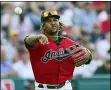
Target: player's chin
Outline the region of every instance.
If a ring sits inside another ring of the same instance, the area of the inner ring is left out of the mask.
[[[52,32],[57,32],[58,30],[57,29],[53,29]]]
[[[54,35],[59,31],[57,30],[53,30],[51,33]]]
[[[54,28],[53,27],[52,32],[57,32],[58,31],[57,28]]]

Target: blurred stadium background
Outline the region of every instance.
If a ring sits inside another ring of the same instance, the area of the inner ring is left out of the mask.
[[[34,84],[33,86],[34,78],[29,60],[29,57],[28,52],[24,46],[24,37],[32,33],[36,33],[36,34],[40,33],[40,29],[39,31],[41,21],[40,20],[41,15],[40,17],[42,11],[48,9],[53,9],[57,10],[61,17],[60,20],[62,22],[68,27],[63,30],[61,30],[60,34],[65,35],[63,36],[69,37],[73,40],[77,40],[78,41],[86,47],[90,49],[93,55],[93,59],[89,65],[85,65],[80,67],[76,67],[74,74],[74,77],[72,81],[72,85],[74,90],[110,90],[110,60],[110,54],[111,50],[110,45],[110,21],[111,21],[110,17],[111,13],[110,2],[102,2],[104,1],[92,2],[61,2],[58,1],[54,2],[49,2],[43,1],[45,2],[1,2],[1,90],[34,90]],[[15,15],[13,11],[14,11],[15,6],[16,8],[17,6],[21,7],[23,9],[23,13],[20,15]]]

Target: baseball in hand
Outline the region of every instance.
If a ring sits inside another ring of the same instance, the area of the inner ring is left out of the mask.
[[[18,15],[22,14],[22,8],[18,7],[17,6],[14,10],[14,13]]]

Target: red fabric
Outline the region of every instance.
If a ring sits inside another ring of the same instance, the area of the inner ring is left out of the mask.
[[[64,55],[64,49],[65,49],[71,46],[72,45],[74,45],[78,43],[74,42],[71,40],[65,37],[62,37],[62,41],[61,41],[60,45],[58,45],[50,39],[49,40],[50,43],[46,45],[43,45],[39,44],[32,49],[26,48],[29,50],[31,63],[32,65],[33,73],[34,71],[35,80],[40,83],[47,84],[58,84],[63,83],[67,80],[68,80],[72,79],[73,75],[73,73],[75,66],[74,64],[71,56],[66,57],[62,60],[61,61],[56,58],[55,60],[54,55],[58,57],[66,55],[65,53]],[[48,61],[45,64],[43,61],[42,60]],[[61,49],[62,51],[62,52],[60,51]],[[53,53],[56,52],[58,53]],[[48,53],[49,52],[51,53]]]
[[[99,6],[104,5],[104,2],[102,1],[93,1],[92,5],[96,7]]]
[[[102,24],[101,29],[102,27],[102,32],[105,33],[110,30],[110,23],[111,21],[109,20],[105,20],[107,21],[103,21]]]

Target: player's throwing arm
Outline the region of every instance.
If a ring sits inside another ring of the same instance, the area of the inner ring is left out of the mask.
[[[44,44],[48,44],[49,43],[48,40],[47,36],[43,35],[45,34],[40,34],[38,35],[30,35],[25,38],[25,42],[29,45],[32,46],[37,42],[39,41],[40,43],[44,45]]]

